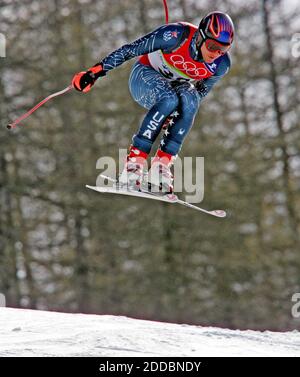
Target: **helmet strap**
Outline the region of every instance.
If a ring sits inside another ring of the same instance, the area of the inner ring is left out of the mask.
[[[203,42],[206,38],[206,37],[202,29],[199,29],[200,34],[201,34]]]
[[[206,38],[202,31],[203,30],[198,30],[199,34],[197,38],[201,37],[201,42],[196,44],[198,54],[197,58],[199,59],[197,60],[203,60],[202,51],[201,53],[201,48]]]

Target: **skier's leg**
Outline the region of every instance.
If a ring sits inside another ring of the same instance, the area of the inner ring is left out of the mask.
[[[124,168],[119,178],[119,184],[135,190],[139,189],[143,176],[143,172],[148,154],[150,151],[153,143],[157,137],[166,118],[175,109],[178,104],[178,98],[176,92],[172,88],[166,79],[153,69],[140,63],[136,63],[133,68],[129,81],[129,88],[134,99],[141,105],[149,110],[136,135],[134,135],[132,144],[129,150]]]
[[[152,145],[157,137],[167,117],[177,108],[179,101],[177,93],[172,87],[169,81],[151,67],[142,64],[138,62],[134,66],[131,73],[129,81],[129,88],[133,98],[137,102],[142,106],[149,110],[141,124],[140,128],[133,138],[133,146],[146,153],[150,152]]]
[[[174,113],[173,118],[168,128],[165,132],[160,144],[160,147],[162,151],[171,155],[174,156],[178,154],[182,146],[183,142],[185,138],[189,132],[194,122],[195,117],[199,109],[201,99],[196,89],[192,84],[188,83],[179,84],[175,89],[179,98],[179,103],[178,107]]]
[[[149,172],[149,180],[151,187],[159,187],[162,192],[173,192],[173,176],[171,172],[171,167],[176,156],[180,150],[184,139],[193,125],[194,119],[200,104],[200,97],[197,91],[193,85],[189,83],[184,83],[175,87],[179,98],[179,106],[172,115],[172,119],[160,143],[160,148],[157,152],[152,162],[151,168]]]

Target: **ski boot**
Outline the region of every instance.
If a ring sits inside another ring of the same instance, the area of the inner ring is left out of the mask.
[[[118,179],[118,184],[117,182],[118,187],[123,189],[140,191],[142,182],[145,176],[144,169],[145,168],[148,154],[144,152],[133,146],[130,146],[129,152],[127,156],[125,165],[123,170]]]
[[[160,150],[158,150],[155,156],[152,161],[151,167],[148,173],[148,191],[157,195],[167,195],[171,198],[177,199],[177,197],[174,193],[173,184],[173,176],[171,171],[171,167],[175,157],[171,155]]]

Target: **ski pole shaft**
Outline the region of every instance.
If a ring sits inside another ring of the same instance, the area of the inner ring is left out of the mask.
[[[169,19],[168,9],[167,0],[163,0],[163,1],[165,12],[166,25],[167,23],[168,25]]]
[[[21,121],[25,119],[34,112],[40,107],[44,104],[49,100],[53,98],[63,94],[67,92],[73,88],[72,84],[71,86],[70,84],[69,86],[62,90],[58,92],[54,93],[50,95],[40,102],[26,113],[21,116],[18,118],[13,122],[7,125],[7,128],[10,129],[15,128]]]

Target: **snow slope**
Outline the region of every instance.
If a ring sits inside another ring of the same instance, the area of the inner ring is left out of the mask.
[[[104,315],[65,314],[53,312],[0,308],[0,356],[100,356],[104,357],[119,356],[143,356],[147,357],[174,356],[194,356],[198,357],[211,356],[300,356],[300,333],[296,331],[283,333],[250,331],[243,331],[156,322]]]

